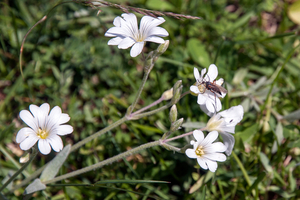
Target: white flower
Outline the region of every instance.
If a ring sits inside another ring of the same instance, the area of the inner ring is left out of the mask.
[[[130,53],[131,57],[135,57],[141,53],[146,41],[158,43],[165,43],[164,39],[159,37],[165,37],[169,35],[167,31],[164,28],[156,27],[166,21],[161,17],[156,18],[148,16],[144,16],[141,20],[140,25],[140,29],[138,29],[137,20],[136,16],[132,13],[127,14],[123,12],[122,16],[123,18],[119,17],[119,16],[115,18],[113,24],[116,26],[111,28],[105,33],[105,36],[110,37],[116,37],[108,41],[108,45],[118,45],[118,49],[126,49],[132,46]]]
[[[223,88],[217,87],[219,88],[217,92],[213,92],[206,88],[205,83],[203,82],[208,82],[209,86],[220,86],[222,85],[224,81],[222,78],[216,81],[215,80],[218,75],[218,70],[216,66],[217,65],[211,64],[209,68],[207,73],[204,78],[204,74],[206,73],[206,68],[202,69],[201,72],[201,76],[197,68],[194,68],[194,74],[196,81],[196,83],[190,87],[190,90],[193,94],[198,96],[197,102],[200,106],[200,107],[207,115],[212,116],[214,113],[219,111],[222,107],[221,102],[219,98],[224,98],[226,95],[227,91]]]
[[[52,147],[54,151],[58,152],[63,149],[63,144],[61,138],[57,135],[64,135],[69,134],[73,132],[73,127],[69,125],[62,125],[70,120],[69,114],[62,113],[61,108],[57,106],[54,107],[49,114],[50,107],[48,103],[44,103],[39,107],[35,105],[30,105],[29,108],[30,112],[26,110],[22,110],[19,115],[20,117],[29,127],[24,127],[17,133],[16,140],[17,143],[20,143],[20,148],[23,150],[27,150],[31,148],[38,140],[38,147],[41,153],[45,155],[50,153]]]
[[[217,138],[218,137],[218,133],[217,131],[213,131],[208,134],[205,139],[203,132],[199,130],[196,130],[193,132],[194,138],[198,141],[196,142],[192,140],[190,145],[193,145],[193,149],[188,149],[185,151],[186,155],[190,158],[197,158],[197,161],[201,168],[205,169],[209,169],[211,172],[215,172],[217,168],[217,162],[215,161],[223,162],[226,160],[226,156],[222,153],[220,153],[226,151],[226,147],[223,143],[219,142],[213,143]]]
[[[221,112],[213,116],[208,122],[206,127],[208,131],[218,131],[221,135],[223,139],[223,142],[227,148],[227,149],[225,153],[228,155],[230,155],[232,151],[235,141],[234,137],[230,134],[228,133],[235,133],[235,126],[242,120],[243,116],[244,113],[243,108],[240,104],[239,106],[234,106],[227,110]]]

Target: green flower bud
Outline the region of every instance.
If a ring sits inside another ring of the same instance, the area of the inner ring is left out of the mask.
[[[177,108],[175,104],[171,107],[169,115],[169,118],[172,124],[174,122],[177,120]]]
[[[179,129],[180,126],[182,125],[184,118],[180,118],[180,119],[176,121],[173,123],[172,124],[170,130],[172,132],[173,132]]]

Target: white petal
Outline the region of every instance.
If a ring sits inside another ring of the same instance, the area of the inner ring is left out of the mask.
[[[214,113],[216,112],[215,103],[213,100],[209,99],[204,103],[206,103],[206,107],[209,112]]]
[[[61,116],[62,112],[60,107],[59,106],[55,106],[51,111],[47,119],[47,124],[45,124],[45,127],[47,127],[47,131],[51,130],[53,127],[58,125],[58,122]]]
[[[207,109],[205,104],[201,104],[203,105],[200,105],[200,109],[209,116],[210,116],[210,117],[214,115],[214,113],[213,112],[209,112],[208,109]]]
[[[196,94],[199,94],[200,92],[197,86],[192,85],[190,88],[190,91]]]
[[[70,119],[69,115],[65,113],[62,113],[58,122],[58,124],[63,124],[69,121]]]
[[[149,37],[150,36],[155,36],[153,35],[161,37],[165,37],[169,35],[168,33],[164,28],[160,27],[155,27],[150,30],[149,31],[147,36]]]
[[[20,143],[28,137],[29,137],[30,133],[31,134],[35,135],[35,133],[31,128],[25,127],[21,129],[20,129],[17,134],[16,138],[16,142],[19,143]]]
[[[204,146],[212,143],[216,140],[218,136],[218,132],[217,131],[213,131],[209,133],[205,138],[201,144]]]
[[[137,42],[139,43],[135,43],[132,47],[130,53],[131,57],[135,57],[141,53],[143,49],[144,45],[144,42]]]
[[[49,154],[51,152],[51,148],[50,145],[46,139],[40,139],[38,143],[38,147],[41,153],[45,155]]]
[[[30,112],[26,110],[22,110],[19,115],[22,120],[30,127],[36,132],[37,132],[38,128],[37,120],[34,118]]]
[[[35,146],[35,144],[38,140],[39,138],[36,136],[30,135],[30,136],[26,138],[20,143],[20,147],[22,150],[26,150],[30,149],[34,144]]]
[[[124,20],[121,20],[121,28],[122,28],[124,33],[126,33],[126,35],[131,37],[133,38],[137,35],[138,35],[137,19],[135,15],[133,13],[129,13],[129,14],[124,13],[123,15],[122,13],[122,18],[123,16]]]
[[[57,127],[56,130],[56,134],[59,135],[65,135],[69,134],[73,132],[73,127],[69,125],[61,125]]]
[[[165,40],[159,37],[153,36],[149,36],[143,41],[147,41],[161,44],[165,43]]]
[[[198,141],[196,142],[200,142],[203,141],[204,137],[204,135],[202,131],[200,130],[194,130],[193,133],[194,138]]]
[[[142,17],[140,24],[140,27],[145,27],[143,26],[151,27],[155,27],[165,22],[165,21],[161,16],[160,18],[156,18],[149,16],[146,16]]]
[[[119,37],[114,37],[116,38],[113,38],[108,41],[108,45],[118,45],[122,42],[123,38]]]
[[[190,158],[197,158],[197,156],[194,149],[187,149],[185,152],[186,155]]]
[[[220,133],[225,132],[231,133],[235,133],[235,126],[230,126],[222,125],[220,128]]]
[[[43,129],[44,129],[47,117],[49,113],[50,107],[51,106],[47,103],[45,103],[41,105],[39,109],[39,114],[38,118],[39,126],[40,127]]]
[[[133,38],[128,37],[124,39],[123,39],[118,46],[119,49],[126,49],[130,47],[134,44],[135,44],[135,40],[131,39]]]
[[[114,37],[116,36],[123,37],[123,38],[131,36],[131,33],[129,33],[126,31],[127,30],[120,27],[113,27],[109,29],[105,34],[106,37]]]
[[[207,160],[206,163],[208,167],[211,172],[215,172],[217,168],[218,167],[217,162],[209,160]]]
[[[224,83],[224,80],[225,79],[221,78],[217,80],[216,83],[216,84],[220,86]]]
[[[50,109],[50,105],[47,103],[45,103],[40,106],[40,110],[42,114],[47,116],[49,113]]]
[[[202,82],[202,77],[200,77],[199,70],[196,68],[194,68],[194,76],[197,82],[200,83]]]
[[[198,156],[197,161],[201,168],[205,169],[209,169],[208,168],[205,161],[207,160],[203,158],[199,158]]]
[[[121,26],[121,20],[124,20],[122,18],[118,16],[118,17],[115,18],[113,22],[114,26],[119,27]]]
[[[200,92],[199,90],[197,102],[199,105],[207,104],[205,103],[209,100],[208,99],[207,95],[205,95],[201,93]]]
[[[222,162],[226,161],[226,156],[222,153],[214,153],[210,154],[206,154],[202,156],[206,158],[209,160],[215,161]]]
[[[209,67],[208,71],[205,77],[205,80],[207,80],[211,82],[213,82],[216,78],[218,75],[218,70],[216,66],[217,65],[211,64]]]
[[[57,135],[54,134],[50,136],[47,139],[47,140],[51,146],[54,151],[58,152],[62,150],[63,148],[63,144],[61,138]]]
[[[227,149],[225,152],[228,156],[230,155],[234,146],[235,140],[233,136],[231,134],[227,133],[220,133],[223,139],[223,141],[224,145],[228,148]]]
[[[203,79],[204,75],[206,72],[206,68],[205,68],[201,70],[201,81]]]
[[[40,115],[40,110],[39,112],[40,108],[38,106],[31,104],[29,107],[29,109],[32,114],[35,118],[38,118]]]
[[[207,150],[211,152],[222,152],[226,151],[227,147],[221,142],[216,142],[212,144],[211,144]]]
[[[227,110],[223,111],[219,113],[222,117],[224,117],[226,122],[229,124],[233,125],[234,126],[242,120],[243,116],[244,113],[243,108],[240,104],[239,106],[234,106]]]

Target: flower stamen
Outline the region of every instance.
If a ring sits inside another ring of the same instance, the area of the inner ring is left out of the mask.
[[[203,146],[198,146],[196,150],[195,151],[196,155],[200,157],[202,157],[205,153],[204,154],[204,150]]]
[[[42,139],[46,139],[48,137],[49,133],[47,131],[43,130],[40,128],[39,129],[37,135],[38,137]]]

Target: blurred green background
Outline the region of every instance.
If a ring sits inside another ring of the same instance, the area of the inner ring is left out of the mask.
[[[33,195],[37,199],[87,199],[152,199],[156,197],[162,199],[249,199],[298,199],[300,195],[299,188],[300,137],[299,128],[300,70],[299,40],[299,1],[253,0],[234,1],[176,0],[135,0],[131,1],[113,1],[119,4],[142,8],[198,16],[202,20],[177,19],[170,17],[164,17],[166,22],[160,26],[169,32],[170,45],[168,49],[158,60],[149,78],[138,104],[138,109],[148,105],[160,97],[165,90],[170,89],[177,80],[182,80],[184,93],[194,83],[193,68],[201,69],[215,63],[219,70],[219,77],[224,77],[228,95],[222,101],[224,110],[241,103],[245,110],[244,119],[236,128],[236,142],[234,150],[251,180],[249,184],[233,156],[228,157],[227,161],[220,164],[215,174],[200,169],[196,161],[188,158],[184,154],[174,153],[161,147],[156,147],[127,158],[128,162],[120,161],[61,183],[84,184],[92,184],[102,180],[132,180],[139,179],[168,181],[168,184],[134,184],[122,183],[101,185],[109,188],[86,186],[48,186],[44,193],[38,192]],[[58,104],[71,118],[70,123],[74,128],[73,134],[63,137],[64,145],[74,144],[124,116],[127,108],[132,102],[143,75],[143,63],[139,57],[131,58],[129,54],[130,49],[120,50],[115,46],[107,46],[108,39],[103,34],[111,27],[114,18],[123,12],[114,8],[103,7],[97,17],[98,11],[78,2],[67,2],[54,7],[59,1],[44,1],[24,0],[12,1],[5,0],[0,2],[1,7],[0,20],[0,144],[13,158],[9,158],[0,150],[0,180],[17,170],[11,159],[18,160],[23,154],[15,140],[16,132],[25,125],[19,117],[19,112],[32,104],[40,105],[46,101],[53,107]],[[70,155],[60,171],[61,174],[85,167],[147,142],[159,139],[170,126],[168,111],[165,111],[143,119],[126,123],[91,142]],[[183,117],[186,122],[207,122],[208,118],[200,109],[194,96],[188,95],[177,104],[179,118]],[[41,153],[26,170],[29,174],[41,167],[55,156],[54,151],[45,157]],[[20,71],[19,60],[21,43],[28,30],[45,15],[48,17],[46,21],[36,26],[27,37],[23,52],[23,78]],[[23,188],[7,196],[10,199],[21,199]],[[191,123],[186,123],[183,128],[173,135],[178,135],[191,130]],[[187,144],[188,140],[183,139],[172,143],[180,148]],[[157,48],[157,44],[147,44],[144,49],[146,53]],[[25,178],[21,175],[16,178],[17,183]],[[135,191],[141,194],[132,193],[127,191]]]

